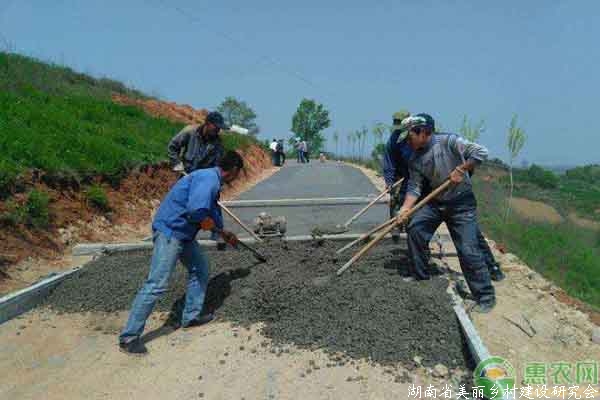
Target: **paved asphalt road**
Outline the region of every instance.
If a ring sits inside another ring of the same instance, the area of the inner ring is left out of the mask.
[[[242,194],[238,199],[245,200],[256,200],[301,198],[375,196],[379,193],[376,188],[364,174],[358,169],[331,161],[324,163],[312,161],[307,164],[298,164],[294,162],[290,162],[273,176],[258,184],[250,190]],[[363,204],[338,206],[316,206],[231,208],[233,212],[244,222],[250,226],[253,218],[263,211],[269,212],[273,217],[282,215],[287,218],[288,236],[308,234],[316,226],[342,224],[365,205]],[[388,210],[386,205],[377,204],[351,225],[351,232],[364,232],[388,218]],[[226,228],[247,237],[229,217],[225,216]]]

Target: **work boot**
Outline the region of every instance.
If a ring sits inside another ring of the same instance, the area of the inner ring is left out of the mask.
[[[120,351],[125,353],[129,355],[138,356],[143,356],[148,353],[147,349],[143,342],[138,338],[127,342],[120,342],[119,347]]]
[[[190,321],[184,325],[182,325],[183,330],[184,329],[188,329],[194,327],[200,326],[206,324],[210,322],[215,318],[213,313],[207,313],[209,314],[202,315]]]
[[[468,311],[472,312],[486,314],[490,312],[495,306],[496,302],[495,298],[491,298],[489,299],[481,299]]]
[[[494,281],[501,281],[505,279],[505,275],[501,269],[500,270],[500,266],[498,263],[494,263],[488,267],[491,279]]]
[[[466,299],[472,300],[474,298],[473,297],[470,291],[467,287],[464,281],[457,281],[455,287],[457,293],[461,298]]]

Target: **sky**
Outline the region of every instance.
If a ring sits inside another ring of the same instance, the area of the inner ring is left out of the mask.
[[[392,0],[354,1],[252,1],[130,0],[124,1],[0,0],[0,48],[58,63],[89,74],[114,78],[160,98],[197,107],[214,108],[228,95],[247,102],[255,110],[263,139],[290,137],[291,118],[302,98],[315,99],[329,109],[332,125],[325,132],[330,150],[335,150],[331,133],[340,132],[340,151],[346,146],[346,133],[379,122],[390,123],[392,113],[400,109],[430,113],[446,131],[457,131],[465,114],[474,122],[484,119],[486,129],[479,141],[490,149],[490,156],[507,160],[506,137],[510,118],[517,113],[519,126],[525,130],[528,139],[517,162],[525,160],[546,165],[600,163],[600,134],[595,116],[600,104],[600,45],[599,2],[595,1],[404,1]]]

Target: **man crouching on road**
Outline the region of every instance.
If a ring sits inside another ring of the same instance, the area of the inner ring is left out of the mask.
[[[140,339],[147,319],[160,296],[167,290],[169,280],[178,260],[188,269],[188,279],[185,303],[181,324],[183,328],[201,325],[210,321],[215,317],[211,314],[201,316],[209,277],[208,262],[204,253],[195,240],[198,229],[211,230],[216,226],[220,231],[224,226],[217,202],[223,182],[228,183],[236,179],[243,168],[243,160],[237,152],[229,151],[219,160],[216,167],[194,171],[177,182],[166,196],[157,212],[152,225],[154,246],[149,275],[133,302],[127,323],[119,338],[119,348],[129,354],[142,355],[148,351]],[[222,231],[222,236],[226,242],[233,245],[237,244],[237,238],[232,232]]]
[[[407,213],[415,204],[421,194],[424,183],[428,181],[433,189],[438,188],[448,177],[455,184],[414,214],[407,228],[409,253],[412,258],[416,279],[430,279],[426,269],[429,242],[442,221],[446,223],[458,254],[461,268],[476,303],[472,310],[477,312],[488,313],[495,305],[495,292],[491,282],[490,275],[478,242],[477,231],[476,201],[468,173],[487,158],[488,150],[455,134],[433,134],[432,118],[425,114],[418,114],[402,120],[408,130],[408,143],[414,151],[409,163],[409,180],[407,193],[399,214]]]

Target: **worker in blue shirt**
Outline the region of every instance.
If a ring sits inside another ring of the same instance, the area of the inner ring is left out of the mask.
[[[223,220],[217,203],[222,184],[235,180],[243,168],[243,159],[237,152],[229,151],[219,160],[216,167],[197,170],[182,178],[176,183],[163,200],[154,218],[152,226],[154,246],[149,275],[133,302],[127,323],[119,338],[119,348],[129,354],[142,355],[148,352],[140,338],[147,320],[160,296],[167,290],[170,277],[178,260],[188,269],[188,279],[185,303],[181,323],[183,328],[201,325],[210,321],[215,317],[211,313],[202,315],[209,274],[207,257],[194,238],[200,229],[209,230],[217,228],[226,242],[235,246],[238,241],[234,234],[223,230]]]

